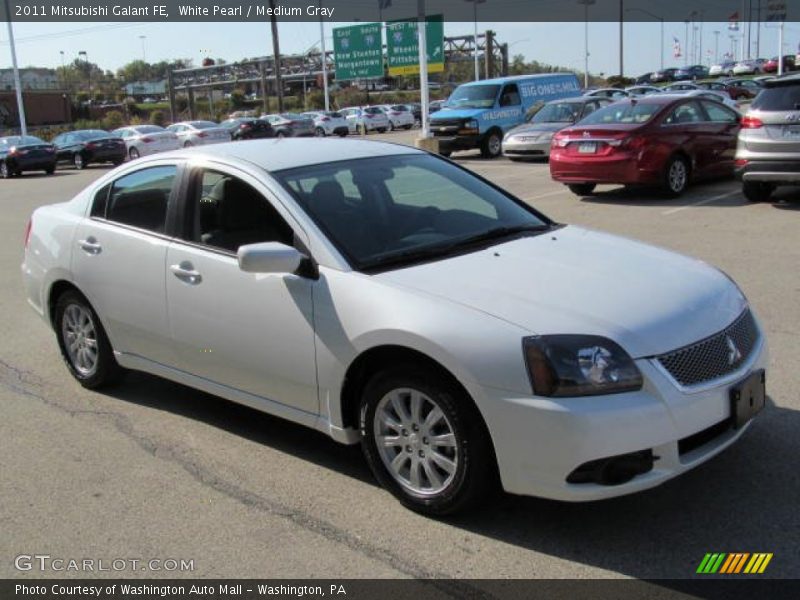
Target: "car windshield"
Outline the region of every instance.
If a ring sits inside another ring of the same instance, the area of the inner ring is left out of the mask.
[[[307,166],[275,172],[275,176],[355,267],[362,270],[386,269],[471,251],[521,235],[532,235],[550,228],[552,223],[532,209],[463,169],[431,155],[406,154],[353,160]]]
[[[194,121],[187,123],[191,126],[196,129],[207,129],[211,128],[218,127],[218,124],[210,121]]]
[[[664,106],[660,104],[641,102],[630,102],[628,103],[618,103],[607,106],[592,113],[580,122],[581,125],[624,124],[640,124],[648,121]]]
[[[37,137],[33,136],[13,136],[9,137],[0,139],[0,143],[5,145],[12,146],[39,144],[45,144],[46,142]]]
[[[573,102],[559,102],[546,105],[531,118],[530,123],[573,123],[577,119],[581,112],[582,104]]]
[[[87,130],[83,131],[73,132],[79,139],[84,140],[94,139],[100,137],[107,137],[110,135],[108,132],[101,130]]]
[[[500,86],[495,84],[487,84],[485,85],[473,85],[461,86],[454,91],[447,102],[448,106],[459,108],[488,108],[493,106]]]

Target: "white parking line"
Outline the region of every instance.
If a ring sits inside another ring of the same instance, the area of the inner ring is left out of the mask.
[[[561,189],[534,196],[520,198],[526,202],[529,202],[549,197],[568,193],[572,193],[568,189],[564,188],[565,189]]]
[[[687,205],[678,207],[660,213],[665,216],[677,213],[681,211],[711,203],[718,200],[740,194],[739,190],[728,192]]]

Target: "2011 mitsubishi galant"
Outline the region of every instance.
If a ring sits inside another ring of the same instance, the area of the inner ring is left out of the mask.
[[[408,507],[427,514],[443,514],[471,507],[500,482],[508,492],[573,501],[600,499],[651,488],[709,459],[740,437],[765,401],[766,342],[757,319],[740,289],[725,274],[697,260],[607,234],[556,223],[503,190],[446,159],[404,146],[366,141],[286,139],[222,145],[157,155],[112,170],[70,201],[36,209],[28,226],[22,270],[29,302],[53,328],[69,371],[83,386],[94,388],[117,381],[126,368],[146,371],[315,428],[344,443],[360,443],[376,478]]]

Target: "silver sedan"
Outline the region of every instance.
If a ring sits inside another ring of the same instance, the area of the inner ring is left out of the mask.
[[[229,129],[211,121],[204,121],[200,120],[176,123],[169,126],[168,130],[176,134],[182,147],[187,147],[205,145],[227,142],[231,141],[231,135]]]

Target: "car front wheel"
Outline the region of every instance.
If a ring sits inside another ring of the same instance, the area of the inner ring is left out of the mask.
[[[13,173],[9,167],[6,162],[0,162],[0,177],[4,179],[7,179],[11,177]]]
[[[481,418],[471,401],[458,386],[433,370],[407,365],[393,368],[376,375],[364,389],[360,409],[360,424],[363,450],[368,463],[378,481],[410,509],[428,515],[446,515],[475,506],[496,488],[496,469],[493,450]]]
[[[481,155],[485,158],[496,158],[500,156],[502,151],[502,139],[499,133],[494,132],[485,137],[481,144]]]
[[[131,147],[128,153],[129,155],[130,160],[134,160],[138,158],[139,158],[140,154],[137,148],[133,147]]]
[[[61,295],[56,303],[54,323],[62,356],[70,372],[82,386],[92,389],[113,383],[120,379],[125,372],[117,363],[109,341],[96,313],[85,298],[75,291],[68,291]]]

